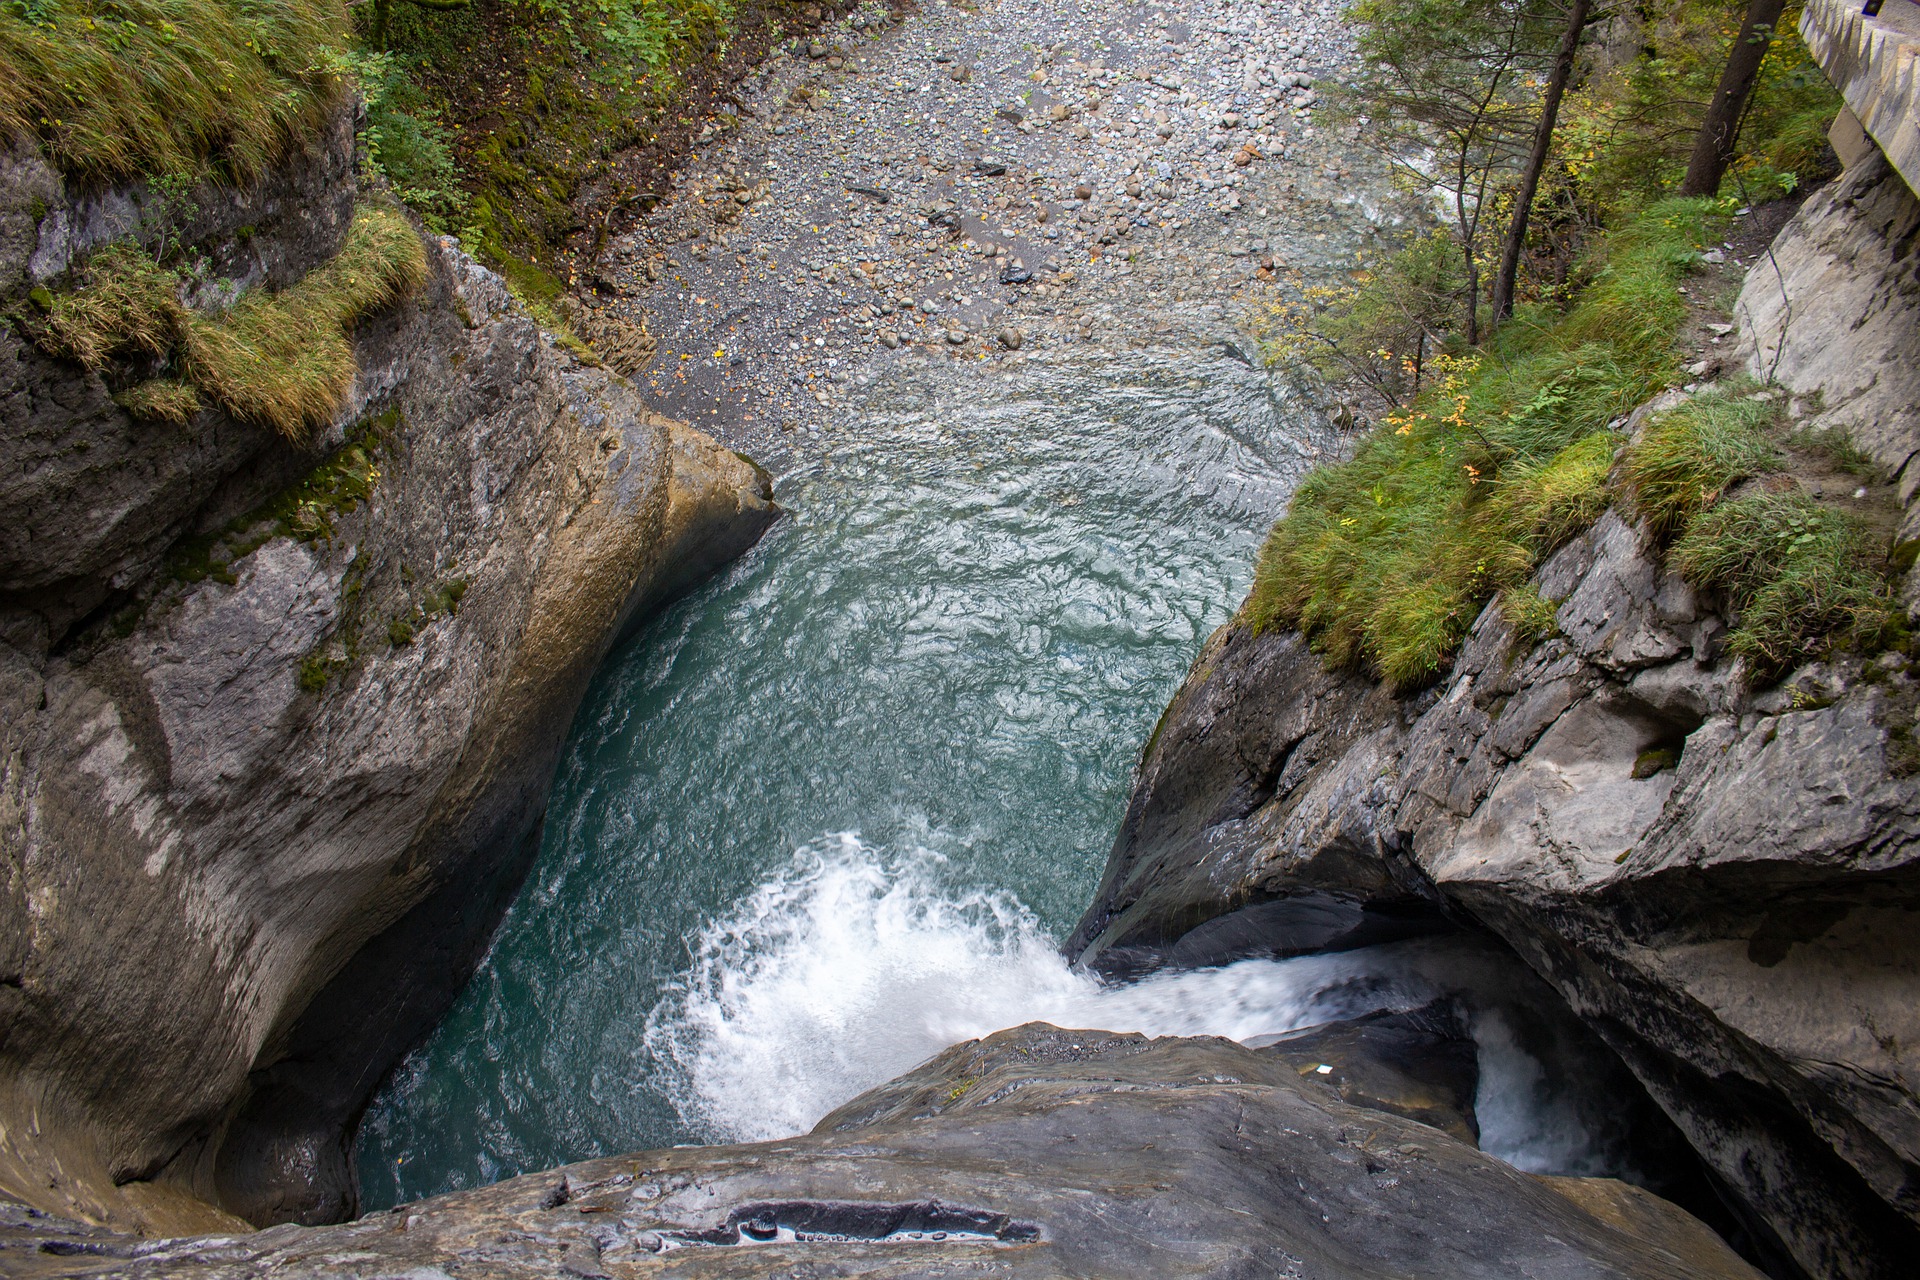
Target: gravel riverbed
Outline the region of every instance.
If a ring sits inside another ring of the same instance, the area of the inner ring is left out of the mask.
[[[593,284],[607,308],[650,326],[659,348],[637,377],[663,411],[689,420],[784,471],[858,423],[862,405],[909,382],[979,378],[982,395],[1030,361],[1149,346],[1250,354],[1245,329],[1276,298],[1343,275],[1400,216],[1381,160],[1356,142],[1356,126],[1323,119],[1326,89],[1352,63],[1352,39],[1335,3],[1313,0],[1114,5],[1080,0],[1006,0],[977,8],[938,1],[903,13],[867,4],[771,57],[743,84],[738,116],[714,121],[668,196],[635,231],[609,241]]]

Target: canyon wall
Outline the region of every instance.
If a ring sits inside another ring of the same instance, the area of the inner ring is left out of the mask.
[[[1726,620],[1665,565],[1648,534],[1612,511],[1541,566],[1534,583],[1557,606],[1557,634],[1537,645],[1518,642],[1495,604],[1483,611],[1449,673],[1431,690],[1399,699],[1362,675],[1328,671],[1299,634],[1228,625],[1211,639],[1150,744],[1099,894],[1068,949],[1097,968],[1130,971],[1163,949],[1233,931],[1223,916],[1324,893],[1389,914],[1422,902],[1495,931],[1614,1049],[1704,1158],[1720,1192],[1776,1270],[1832,1278],[1906,1275],[1920,1240],[1920,934],[1920,796],[1914,747],[1920,676],[1903,650],[1810,664],[1771,687],[1755,687],[1725,652]],[[1810,430],[1841,428],[1891,476],[1906,510],[1901,538],[1915,536],[1920,434],[1913,355],[1920,350],[1920,293],[1913,252],[1920,201],[1877,159],[1813,197],[1750,272],[1738,308],[1748,369],[1781,380]]]
[[[203,407],[183,424],[129,417],[100,373],[49,354],[32,339],[34,319],[90,252],[167,229],[196,271],[186,302],[290,285],[339,253],[356,206],[382,198],[355,182],[351,112],[343,108],[324,135],[244,191],[203,185],[185,200],[143,186],[78,190],[25,148],[0,162],[0,295],[12,319],[0,343],[0,1026],[0,1187],[27,1204],[127,1229],[173,1233],[233,1222],[332,1221],[355,1211],[349,1130],[378,1080],[457,995],[536,850],[551,771],[584,686],[615,640],[658,603],[750,546],[776,515],[765,474],[696,431],[651,413],[628,383],[556,349],[493,277],[446,240],[426,242],[426,282],[408,299],[363,319],[352,334],[358,371],[345,407],[309,442]]]

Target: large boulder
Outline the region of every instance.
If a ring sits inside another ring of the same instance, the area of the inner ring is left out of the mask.
[[[1588,1280],[1758,1280],[1757,1274],[1697,1221],[1648,1193],[1608,1179],[1532,1178],[1419,1121],[1350,1104],[1281,1050],[1252,1050],[1225,1040],[1145,1038],[1031,1025],[953,1047],[915,1071],[846,1105],[804,1137],[743,1146],[674,1149],[588,1162],[418,1203],[342,1226],[140,1244],[52,1221],[0,1217],[0,1270],[28,1275],[53,1252],[67,1275],[213,1277],[483,1274],[502,1277],[1012,1276],[1158,1280],[1286,1276],[1346,1280],[1536,1276]]]
[[[234,1213],[252,1222],[334,1221],[355,1210],[349,1130],[378,1080],[456,996],[537,848],[551,772],[580,695],[611,644],[659,601],[748,547],[775,516],[766,475],[698,432],[650,413],[630,384],[558,350],[491,275],[444,241],[428,243],[425,288],[356,329],[358,372],[349,401],[318,440],[299,445],[206,408],[184,427],[128,418],[97,374],[44,354],[12,329],[0,335],[0,495],[0,898],[0,1185],[30,1205],[122,1227],[172,1232]],[[282,285],[337,250],[353,205],[351,131],[344,123],[251,192],[207,194],[188,232],[235,282]],[[139,230],[143,191],[73,192],[33,156],[16,153],[0,176],[0,281],[14,301],[58,275],[73,254]]]

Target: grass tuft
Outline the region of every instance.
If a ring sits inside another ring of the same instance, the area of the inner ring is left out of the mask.
[[[1774,680],[1798,662],[1823,655],[1833,648],[1884,643],[1900,629],[1901,615],[1886,577],[1869,569],[1875,559],[1859,521],[1800,492],[1757,495],[1717,506],[1696,518],[1672,549],[1671,563],[1691,584],[1721,593],[1739,621],[1729,640],[1730,650],[1747,661],[1758,680]]]
[[[162,378],[145,381],[116,394],[113,399],[133,417],[182,425],[190,421],[202,409],[202,401],[193,388],[177,381]]]
[[[1434,378],[1408,409],[1392,415],[1361,443],[1352,460],[1310,475],[1262,548],[1243,619],[1255,628],[1298,626],[1332,664],[1369,668],[1398,689],[1415,688],[1441,673],[1481,610],[1495,594],[1523,583],[1540,559],[1596,518],[1608,501],[1607,478],[1621,437],[1608,426],[1671,382],[1674,338],[1686,310],[1675,286],[1698,260],[1698,247],[1712,229],[1714,205],[1707,201],[1664,201],[1615,234],[1593,283],[1572,310],[1561,315],[1536,306],[1503,328],[1483,354],[1437,357]]]
[[[1736,481],[1778,469],[1781,457],[1763,433],[1779,416],[1775,404],[1703,392],[1650,422],[1643,435],[1629,452],[1622,473],[1634,510],[1662,541],[1674,537]]]
[[[115,246],[93,256],[82,288],[54,298],[39,339],[43,348],[102,372],[128,354],[172,365],[179,379],[169,383],[146,382],[124,393],[121,403],[139,416],[167,418],[198,393],[236,418],[268,424],[290,439],[299,440],[330,421],[349,393],[356,368],[349,332],[357,320],[416,291],[426,278],[426,262],[421,240],[401,213],[371,204],[359,209],[340,254],[284,291],[251,290],[223,312],[202,316],[180,302],[181,277],[129,246]]]
[[[0,134],[37,137],[57,167],[95,179],[111,179],[142,173],[197,173],[210,163],[227,180],[248,181],[309,134],[337,99],[342,82],[332,65],[350,30],[342,0],[11,0],[0,7]]]
[[[1513,633],[1515,650],[1525,650],[1559,633],[1557,621],[1558,604],[1542,596],[1536,584],[1527,582],[1506,589],[1499,595],[1499,608]]]

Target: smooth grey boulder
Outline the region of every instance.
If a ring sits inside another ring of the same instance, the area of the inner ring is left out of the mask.
[[[354,391],[330,429],[304,448],[208,409],[185,427],[128,419],[98,376],[39,353],[10,330],[0,341],[0,501],[0,994],[0,1188],[40,1209],[163,1234],[229,1221],[335,1221],[355,1210],[349,1129],[379,1079],[457,995],[536,850],[553,765],[580,696],[611,645],[659,602],[750,546],[776,515],[766,474],[698,432],[650,412],[631,385],[556,348],[490,273],[438,240],[420,294],[358,326]],[[207,254],[260,282],[323,259],[353,202],[350,130],[329,135],[254,192],[225,195],[203,231]],[[66,194],[30,156],[0,174],[0,279],[20,287],[33,263],[66,252],[140,201]]]
[[[1293,1276],[1321,1280],[1551,1278],[1569,1280],[1754,1280],[1758,1275],[1698,1222],[1652,1195],[1610,1180],[1532,1178],[1421,1122],[1347,1104],[1282,1053],[1210,1039],[1148,1039],[1033,1024],[953,1047],[915,1071],[848,1104],[804,1137],[744,1146],[675,1149],[593,1161],[417,1203],[343,1226],[139,1244],[44,1221],[0,1224],[0,1272],[43,1275],[51,1243],[65,1274],[196,1277],[417,1276],[582,1277],[1099,1277],[1103,1280]]]

